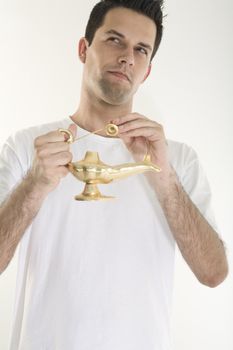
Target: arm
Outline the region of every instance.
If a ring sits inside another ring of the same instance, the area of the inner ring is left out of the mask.
[[[32,222],[40,208],[46,195],[46,193],[39,189],[30,172],[17,188],[12,193],[2,205],[0,208],[0,274],[4,271],[12,259],[18,244],[25,231]]]
[[[200,282],[211,287],[216,286],[224,280],[228,272],[228,266],[224,246],[218,235],[205,219],[184,190],[174,170],[169,163],[168,154],[168,148],[163,129],[161,125],[137,113],[132,113],[112,121],[119,127],[119,135],[136,160],[141,158],[145,155],[148,147],[152,162],[161,167],[162,172],[157,174],[149,173],[145,175],[158,198],[172,233],[185,260]]]
[[[65,165],[72,159],[72,155],[69,151],[69,145],[64,141],[64,137],[59,131],[54,131],[39,137],[35,140],[35,158],[32,167],[26,176],[22,181],[2,204],[0,208],[0,273],[5,270],[12,258],[19,242],[25,231],[33,221],[49,192],[55,189],[59,183],[61,179],[67,175],[69,171]],[[73,124],[70,129],[75,135],[76,128]]]
[[[151,177],[150,180],[156,192],[170,228],[183,257],[200,282],[210,287],[214,287],[221,283],[225,278],[228,272],[228,266],[224,246],[217,233],[209,224],[191,200],[180,183],[174,169],[171,168],[169,173],[161,175],[159,180]]]

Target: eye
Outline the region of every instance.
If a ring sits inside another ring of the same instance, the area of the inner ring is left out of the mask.
[[[120,44],[120,42],[119,38],[115,37],[111,37],[109,38],[108,39],[108,40],[118,44],[119,42]]]
[[[148,55],[148,53],[146,49],[142,47],[138,47],[137,50],[141,53],[147,55]]]

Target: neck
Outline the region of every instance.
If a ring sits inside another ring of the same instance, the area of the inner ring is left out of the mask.
[[[83,92],[81,95],[81,100],[79,106],[77,110],[71,117],[72,121],[82,128],[90,132],[104,128],[106,125],[116,118],[127,114],[132,112],[132,101],[126,104],[120,105],[112,105],[102,100],[98,99],[94,96],[92,98],[88,96]],[[104,132],[99,132],[99,134],[105,136]]]

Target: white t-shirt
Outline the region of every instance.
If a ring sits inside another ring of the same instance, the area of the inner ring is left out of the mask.
[[[157,198],[143,174],[136,175],[104,185],[97,186],[104,195],[114,195],[116,199],[104,201],[75,201],[73,196],[82,192],[85,185],[70,174],[62,180],[57,188],[48,195],[32,224],[25,233],[20,242],[14,320],[10,350],[170,350],[170,318],[173,283],[175,242]],[[8,139],[3,148],[0,158],[0,202],[4,200],[12,188],[22,181],[23,177],[31,166],[34,155],[33,143],[36,136],[61,128],[68,128],[71,119],[67,118],[60,121],[21,131]],[[216,228],[210,205],[210,188],[194,151],[187,145],[168,140],[170,161],[186,191],[208,221]],[[71,145],[74,161],[81,160],[87,150],[99,152],[100,158],[104,163],[113,165],[134,161],[120,139],[92,135]],[[78,137],[88,132],[78,127]]]

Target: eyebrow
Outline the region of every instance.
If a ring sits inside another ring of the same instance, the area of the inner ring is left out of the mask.
[[[121,38],[125,39],[125,36],[121,33],[113,29],[110,30],[104,33],[107,34],[113,34]],[[152,51],[152,47],[148,44],[141,42],[140,42],[137,44],[145,48],[146,48],[151,51]]]

